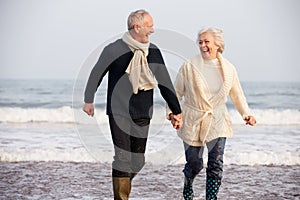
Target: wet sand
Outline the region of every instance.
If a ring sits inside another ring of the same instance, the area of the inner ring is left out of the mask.
[[[41,199],[45,200],[50,199],[113,199],[112,194],[111,171],[110,164],[94,163],[47,162],[20,162],[14,163],[0,162],[0,199],[6,200],[33,199]],[[224,176],[218,199],[222,200],[226,199],[230,200],[237,199],[242,200],[246,199],[267,200],[296,199],[300,199],[300,166],[250,166],[224,165]],[[158,166],[153,166],[147,165],[133,181],[133,186],[131,195],[131,199],[154,199],[182,199],[181,195],[183,183],[182,165]],[[195,199],[204,199],[205,189],[205,170],[203,170],[195,180],[194,185]]]

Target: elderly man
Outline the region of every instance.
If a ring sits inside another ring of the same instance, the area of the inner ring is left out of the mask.
[[[154,33],[153,20],[150,14],[144,10],[138,10],[131,13],[128,18],[128,31],[119,39],[105,47],[91,72],[86,86],[83,110],[89,115],[94,116],[94,95],[104,76],[108,73],[107,102],[107,112],[115,153],[112,168],[114,199],[128,199],[131,189],[131,182],[133,178],[143,167],[145,163],[145,152],[150,122],[153,112],[153,88],[158,87],[162,96],[174,114],[172,122],[174,128],[179,129],[181,125],[181,109],[168,72],[161,53],[157,46],[149,42],[149,36]]]

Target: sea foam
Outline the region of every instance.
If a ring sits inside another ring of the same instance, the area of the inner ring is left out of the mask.
[[[4,107],[0,108],[0,122],[15,123],[43,122],[50,123],[71,123],[86,124],[93,123],[90,119],[81,109],[69,107],[65,107],[57,108],[32,108]],[[256,118],[259,125],[300,125],[300,111],[296,109],[287,109],[283,110],[271,109],[255,109],[251,111]],[[157,124],[166,123],[165,115],[166,111],[162,108],[159,108],[154,111],[153,119],[151,123]],[[103,124],[107,123],[107,119],[105,109],[101,108],[96,108],[95,112],[95,116],[98,124]],[[245,124],[241,117],[239,113],[235,110],[229,110],[229,114],[231,118],[233,124]]]

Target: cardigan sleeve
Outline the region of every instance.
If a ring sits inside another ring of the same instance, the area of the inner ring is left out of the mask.
[[[246,116],[250,115],[250,110],[245,96],[239,80],[238,75],[235,69],[233,69],[233,78],[232,87],[229,94],[233,103],[240,114],[243,118],[243,120]]]
[[[185,79],[183,71],[184,65],[180,68],[180,69],[176,77],[174,85],[175,90],[179,103],[181,102],[183,95],[184,97],[185,88],[184,79]],[[167,107],[166,116],[167,119],[169,119],[169,115],[173,112],[168,108],[170,107]]]
[[[175,84],[174,85],[178,100],[179,100],[180,103],[184,95],[185,91],[185,79],[186,77],[184,75],[184,64],[180,69],[175,81]]]

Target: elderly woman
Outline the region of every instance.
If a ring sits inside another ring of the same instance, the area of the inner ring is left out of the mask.
[[[224,50],[224,40],[222,31],[216,28],[203,28],[198,34],[198,41],[201,54],[185,62],[178,73],[175,84],[175,89],[180,102],[184,96],[183,115],[182,113],[183,122],[182,127],[178,132],[179,137],[183,140],[185,151],[186,163],[183,172],[185,176],[183,194],[185,200],[193,199],[194,194],[192,185],[194,179],[203,168],[203,160],[202,156],[205,144],[208,149],[208,160],[206,172],[206,200],[217,199],[217,195],[221,183],[223,168],[223,157],[226,138],[233,135],[230,118],[226,107],[227,97],[229,94],[233,103],[247,124],[252,126],[256,124],[256,120],[251,114],[234,66],[221,55]],[[177,118],[170,113],[169,116],[174,126],[181,126]]]

